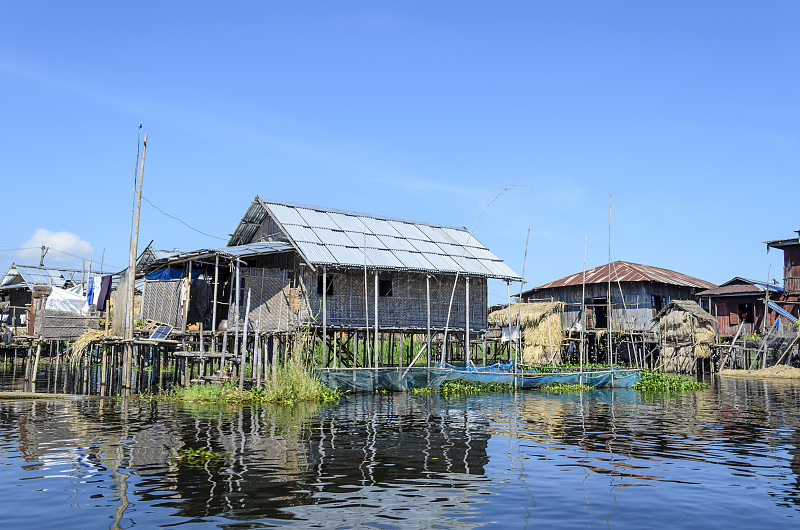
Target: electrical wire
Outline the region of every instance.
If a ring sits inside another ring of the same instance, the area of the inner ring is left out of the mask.
[[[190,225],[181,219],[166,212],[154,204],[146,197],[142,196],[143,199],[154,208],[164,215],[178,221],[190,229],[208,237],[219,239],[225,241],[227,241],[228,238],[218,236],[206,233]]]

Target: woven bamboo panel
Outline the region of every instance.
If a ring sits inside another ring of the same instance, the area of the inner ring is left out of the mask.
[[[246,310],[247,296],[248,291],[250,296],[250,310],[248,318],[250,329],[262,332],[287,331],[297,321],[297,313],[301,305],[301,297],[298,289],[289,286],[288,271],[279,269],[255,268],[242,268],[240,274],[245,295],[240,296],[240,315],[244,316]]]
[[[99,316],[84,316],[78,315],[68,312],[43,309],[38,312],[34,324],[34,332],[38,335],[45,339],[74,339],[80,336],[88,329],[99,329]]]
[[[183,300],[183,280],[176,280],[158,281],[146,280],[143,291],[142,300],[142,317],[146,320],[151,320],[179,328],[183,327],[185,316]]]
[[[327,324],[333,326],[357,327],[374,326],[375,316],[375,288],[374,271],[367,271],[366,286],[363,270],[350,269],[327,272],[327,280],[333,291],[326,296]],[[378,296],[378,327],[411,328],[425,328],[427,324],[426,274],[399,272],[380,272],[378,280],[392,280],[392,296]],[[453,295],[454,275],[433,277],[430,281],[431,323],[432,328],[444,328],[448,320],[448,308],[450,313],[449,328],[464,329],[466,317],[465,309],[466,281],[461,275]],[[487,281],[482,278],[470,278],[470,328],[477,331],[487,329]],[[311,318],[318,326],[322,321],[322,296],[318,291],[317,273],[306,270],[302,277],[302,285],[311,287],[305,290]],[[453,298],[452,309],[450,305],[451,294]]]

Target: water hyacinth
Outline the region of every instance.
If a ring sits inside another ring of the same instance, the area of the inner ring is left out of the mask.
[[[675,375],[668,374],[651,370],[642,370],[640,381],[634,385],[634,389],[642,391],[669,392],[678,392],[702,390],[708,387],[706,383],[693,380],[685,376]]]

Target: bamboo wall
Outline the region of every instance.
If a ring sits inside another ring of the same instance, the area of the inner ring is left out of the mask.
[[[157,281],[145,280],[142,298],[142,317],[146,320],[151,320],[178,328],[182,328],[185,321],[184,296],[184,279]]]
[[[370,326],[374,326],[375,298],[374,270],[367,270],[366,308],[365,306],[364,269],[340,269],[327,271],[328,282],[332,282],[332,294],[327,295],[327,326],[364,327],[367,321],[366,309]],[[394,328],[398,329],[427,328],[426,274],[422,273],[384,271],[379,273],[379,280],[392,279],[392,296],[378,297],[378,328]],[[443,329],[447,322],[447,316],[455,275],[437,275],[430,278],[431,318],[431,328]],[[487,279],[472,277],[470,281],[470,329],[476,331],[487,330]],[[322,295],[317,293],[317,272],[306,270],[302,277],[312,315],[318,325],[322,324]],[[460,275],[453,302],[449,325],[450,329],[465,329],[465,279]]]

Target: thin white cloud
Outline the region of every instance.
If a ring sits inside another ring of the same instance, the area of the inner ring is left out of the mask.
[[[56,232],[43,228],[38,228],[17,253],[17,258],[27,264],[38,264],[41,254],[41,246],[44,245],[50,249],[45,257],[45,263],[63,263],[90,257],[94,250],[91,243],[70,232],[64,231]]]

